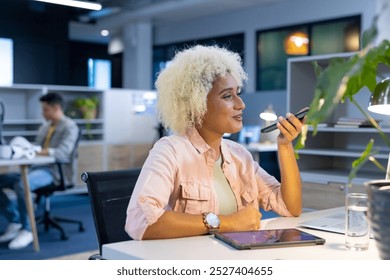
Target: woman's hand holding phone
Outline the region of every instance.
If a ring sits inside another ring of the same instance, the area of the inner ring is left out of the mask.
[[[302,120],[306,115],[309,111],[310,110],[309,107],[305,107],[295,114],[293,115],[300,120]],[[272,131],[278,128],[277,125],[280,122],[275,122],[275,123],[271,125],[261,129],[261,133],[267,133]]]

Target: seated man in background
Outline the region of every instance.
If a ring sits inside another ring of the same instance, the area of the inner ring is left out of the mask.
[[[40,98],[43,115],[47,122],[41,125],[38,131],[35,143],[37,145],[41,145],[42,149],[38,154],[54,156],[58,160],[69,160],[78,137],[79,129],[76,123],[72,120],[64,115],[63,107],[64,103],[63,99],[58,93],[48,93]],[[0,242],[5,242],[12,241],[8,244],[9,249],[20,249],[26,247],[33,241],[33,237],[26,209],[24,194],[24,189],[20,174],[16,173],[0,174],[0,213],[3,214],[9,223],[3,234],[0,237]],[[58,169],[55,164],[42,166],[34,166],[30,169],[29,176],[29,181],[31,190],[37,189],[58,181],[60,177]],[[71,183],[73,179],[74,163],[65,164],[63,169],[65,180],[65,185]],[[10,188],[15,191],[17,198],[17,205],[8,197],[4,191],[5,188]]]

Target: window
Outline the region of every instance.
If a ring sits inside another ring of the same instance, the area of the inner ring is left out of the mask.
[[[217,45],[223,47],[240,54],[242,59],[244,59],[244,34],[234,34],[236,35],[231,35],[220,37],[204,39],[182,42],[159,46],[154,46],[153,53],[153,76],[152,78],[153,86],[159,72],[165,68],[173,58],[177,51],[193,46],[197,44],[204,45]]]
[[[111,88],[111,63],[109,60],[95,59],[90,58],[89,60],[88,58],[88,86],[91,87],[100,89],[104,89]]]
[[[287,59],[291,57],[356,51],[360,50],[360,16],[345,18],[293,26],[257,32],[257,73],[256,88],[258,91],[265,90],[277,90],[286,88],[287,66]]]
[[[4,38],[0,38],[0,85],[9,85],[13,84],[13,40],[11,39]]]

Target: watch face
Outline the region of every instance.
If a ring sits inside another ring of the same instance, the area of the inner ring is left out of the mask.
[[[209,225],[213,227],[218,227],[220,225],[220,221],[217,215],[213,213],[209,213],[206,217],[206,220]]]

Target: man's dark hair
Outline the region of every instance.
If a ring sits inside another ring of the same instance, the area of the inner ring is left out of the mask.
[[[50,105],[54,105],[58,104],[63,109],[64,104],[64,100],[63,100],[62,96],[57,93],[53,92],[49,93],[48,93],[42,96],[41,96],[39,100],[42,102],[44,102]]]

